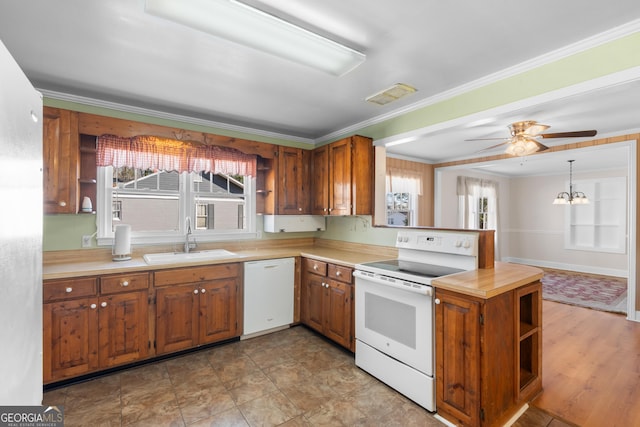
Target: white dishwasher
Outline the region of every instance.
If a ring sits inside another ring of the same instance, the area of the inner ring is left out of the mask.
[[[259,261],[244,262],[244,328],[243,337],[256,334],[285,326],[293,323],[294,289],[294,281],[295,263],[294,258],[284,258]]]

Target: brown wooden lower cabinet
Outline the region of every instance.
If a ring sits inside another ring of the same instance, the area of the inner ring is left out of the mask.
[[[350,268],[311,259],[303,258],[303,277],[301,287],[301,322],[322,334],[328,338],[353,351],[355,350],[354,327],[354,309],[352,277],[352,269]]]
[[[436,407],[439,414],[455,424],[465,426],[489,426],[502,425],[525,403],[541,391],[541,285],[539,281],[530,285],[486,299],[477,298],[436,288],[435,324],[436,328]]]
[[[240,269],[238,263],[212,266],[161,271],[155,273],[156,299],[156,354],[169,353],[239,336],[238,321],[238,295],[240,283]]]
[[[81,375],[146,358],[149,354],[148,311],[148,273],[136,273],[136,274],[49,281],[45,282],[43,290],[44,299],[43,310],[43,381],[46,383]]]

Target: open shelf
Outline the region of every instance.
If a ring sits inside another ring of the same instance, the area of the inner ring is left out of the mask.
[[[541,389],[542,343],[542,327],[541,323],[542,313],[542,286],[539,281],[531,285],[517,290],[515,303],[517,308],[516,316],[518,328],[516,339],[517,356],[518,376],[516,383],[518,391],[518,397],[520,401],[528,401]]]

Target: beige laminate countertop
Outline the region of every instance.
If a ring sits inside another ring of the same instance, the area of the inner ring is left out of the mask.
[[[444,289],[482,298],[487,299],[512,290],[536,281],[543,277],[543,271],[538,268],[526,265],[500,262],[496,262],[494,269],[481,269],[454,274],[436,279],[432,280],[432,285],[436,288]]]
[[[71,278],[85,276],[135,272],[140,271],[154,271],[175,268],[261,260],[300,256],[354,268],[356,264],[394,258],[387,253],[377,254],[319,246],[293,246],[284,248],[268,248],[236,250],[237,257],[216,260],[150,265],[143,260],[142,255],[138,255],[127,261],[113,261],[109,258],[102,257],[96,260],[85,260],[78,262],[68,261],[43,265],[43,280]],[[496,262],[494,269],[482,269],[450,275],[433,280],[432,285],[437,288],[449,290],[468,295],[486,299],[517,288],[540,279],[543,275],[543,271],[537,268],[525,265]]]
[[[160,270],[174,268],[262,260],[299,256],[313,258],[318,260],[351,267],[355,264],[393,258],[389,256],[323,247],[304,246],[300,247],[277,248],[273,249],[266,248],[246,250],[233,250],[237,257],[215,260],[150,265],[145,262],[141,255],[135,256],[129,261],[115,261],[103,258],[94,261],[68,262],[63,262],[52,264],[44,264],[43,269],[43,280],[70,278],[84,276],[134,272],[141,271]]]

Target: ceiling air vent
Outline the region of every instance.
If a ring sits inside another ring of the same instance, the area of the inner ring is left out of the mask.
[[[385,105],[392,102],[397,100],[407,95],[414,93],[417,89],[409,85],[401,83],[397,83],[392,86],[366,98],[366,101],[372,103],[379,105]]]

